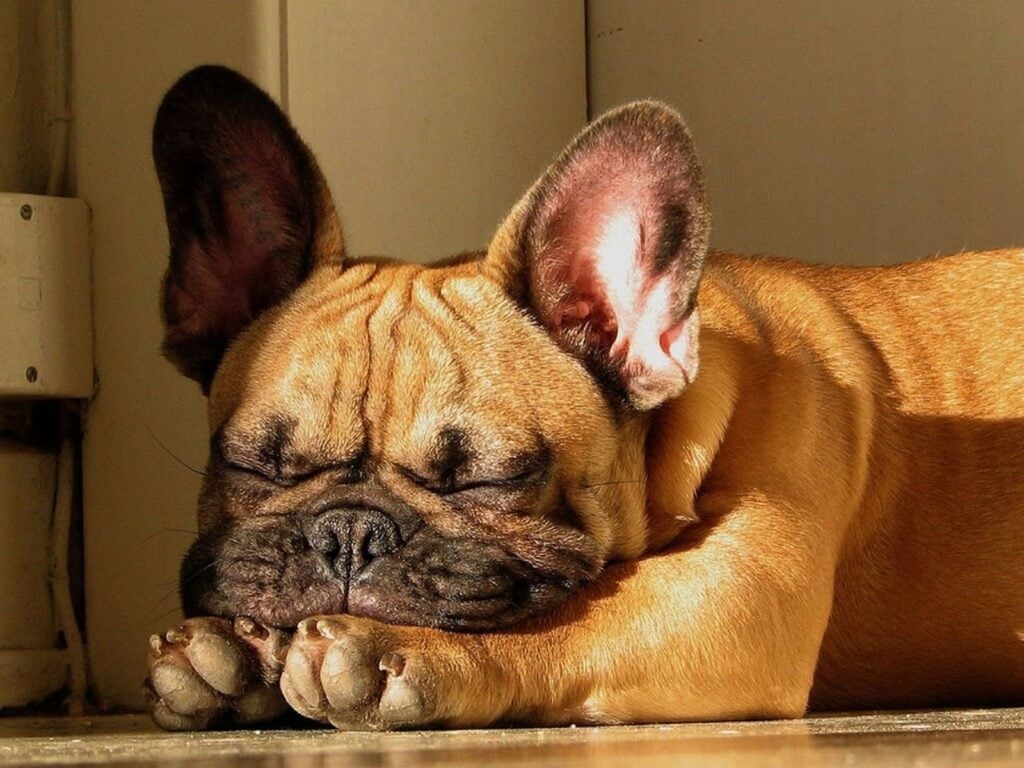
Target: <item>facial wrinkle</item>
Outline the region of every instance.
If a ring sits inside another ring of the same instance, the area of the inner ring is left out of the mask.
[[[430,356],[421,363],[430,367],[429,375],[418,377],[422,390],[439,396],[443,403],[438,403],[436,399],[428,403],[425,396],[420,396],[417,401],[422,406],[446,406],[446,410],[456,410],[471,395],[470,388],[473,380],[462,356],[458,355],[456,350],[475,350],[479,342],[468,342],[464,337],[453,339],[453,335],[460,336],[457,325],[444,315],[434,311],[436,306],[418,304],[410,314],[410,324],[415,323],[413,330],[419,348],[426,351]]]
[[[369,354],[367,384],[363,401],[363,421],[369,443],[373,446],[379,447],[383,445],[383,436],[386,432],[392,403],[390,393],[398,346],[398,327],[410,302],[410,285],[401,279],[403,275],[398,275],[382,296],[377,306],[369,317],[366,328]],[[371,395],[380,400],[371,403]],[[405,284],[394,285],[400,280]]]

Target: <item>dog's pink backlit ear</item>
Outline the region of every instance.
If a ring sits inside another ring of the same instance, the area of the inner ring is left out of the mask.
[[[622,108],[595,122],[573,143],[531,191],[516,215],[522,216],[516,254],[523,264],[520,279],[527,283],[526,303],[563,348],[581,358],[598,379],[613,386],[634,408],[647,410],[678,394],[696,376],[699,321],[695,301],[710,230],[700,165],[690,135],[677,114],[662,105],[644,102]]]

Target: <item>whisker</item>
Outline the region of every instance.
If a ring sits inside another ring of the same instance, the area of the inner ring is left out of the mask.
[[[645,481],[638,479],[623,479],[621,480],[611,480],[593,483],[582,483],[579,487],[583,489],[589,489],[599,487],[614,485],[640,484]]]
[[[161,534],[168,533],[176,533],[187,534],[193,536],[197,536],[198,532],[193,530],[173,528],[163,528],[155,532],[138,542],[139,545],[145,544]]]
[[[183,586],[213,567],[217,564],[218,560],[215,558],[202,567],[196,570],[181,580],[181,585]]]
[[[165,601],[170,598],[178,595],[179,590],[177,585],[157,600],[155,605],[158,606]]]
[[[153,617],[153,621],[161,621],[165,618],[176,613],[180,612],[179,606],[175,606]]]
[[[162,449],[176,462],[183,467],[196,474],[205,477],[206,473],[193,467],[178,457],[166,447],[149,427],[148,425],[143,424],[144,428],[161,449]]]

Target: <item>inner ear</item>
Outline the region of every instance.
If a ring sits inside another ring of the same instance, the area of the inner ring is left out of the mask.
[[[642,101],[613,111],[592,124],[572,143],[518,205],[497,235],[488,253],[487,266],[534,315],[562,347],[579,358],[612,391],[636,408],[651,408],[678,394],[696,376],[698,323],[696,293],[707,250],[710,228],[702,170],[690,135],[680,117],[666,105]]]
[[[290,294],[318,262],[343,259],[341,234],[326,185],[311,155],[279,107],[260,88],[228,68],[207,66],[188,72],[169,90],[158,111],[153,133],[153,154],[164,200],[170,243],[170,260],[163,287],[162,309],[165,326],[164,353],[187,375],[199,381],[206,392],[225,349],[236,336],[261,313]]]

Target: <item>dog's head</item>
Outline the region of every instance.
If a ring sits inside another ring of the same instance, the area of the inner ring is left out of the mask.
[[[581,134],[523,198],[496,234],[488,252],[430,267],[348,257],[329,192],[312,156],[277,106],[261,90],[230,70],[206,66],[184,76],[165,97],[154,127],[154,155],[165,202],[171,249],[162,302],[166,355],[208,394],[211,452],[199,504],[200,535],[182,565],[181,588],[186,614],[246,615],[268,624],[289,627],[307,615],[347,612],[396,623],[484,630],[507,625],[558,603],[578,585],[595,577],[610,556],[637,554],[644,543],[642,499],[617,480],[643,474],[641,449],[620,447],[619,433],[636,415],[678,394],[696,374],[698,316],[694,303],[709,232],[701,171],[687,130],[672,110],[643,102],[609,113]]]

